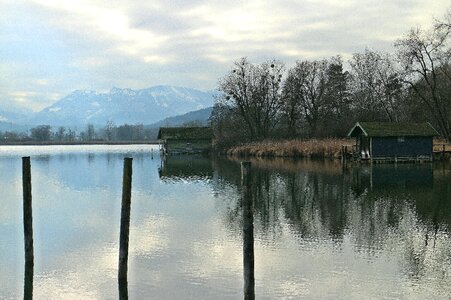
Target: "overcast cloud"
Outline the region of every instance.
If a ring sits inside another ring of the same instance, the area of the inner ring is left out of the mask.
[[[393,51],[393,41],[403,36],[412,26],[430,27],[434,18],[441,18],[449,5],[448,1],[386,0],[372,1],[355,0],[265,1],[219,1],[178,0],[174,1],[60,0],[0,0],[0,110],[12,110],[23,107],[39,110],[75,89],[87,89],[106,91],[114,87],[144,88],[160,84],[184,86],[202,89],[215,89],[219,78],[225,74],[235,60],[244,56],[257,63],[273,58],[281,59],[289,67],[298,59],[316,59],[338,55],[348,58],[352,53],[364,51],[365,47],[383,51]]]

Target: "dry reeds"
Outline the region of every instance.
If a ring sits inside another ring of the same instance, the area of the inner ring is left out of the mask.
[[[310,158],[340,158],[342,145],[346,145],[351,146],[353,142],[347,139],[311,139],[309,140],[298,140],[276,141],[266,141],[246,144],[234,147],[228,150],[226,154],[233,156],[246,156],[267,158],[274,157]]]

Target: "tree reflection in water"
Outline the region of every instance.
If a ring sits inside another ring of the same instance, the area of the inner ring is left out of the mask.
[[[451,269],[451,240],[450,236],[451,224],[451,166],[447,164],[354,165],[344,170],[339,162],[304,160],[298,161],[276,160],[252,160],[252,177],[251,190],[255,233],[276,240],[282,235],[282,228],[285,223],[300,241],[332,241],[339,250],[345,239],[351,241],[356,255],[362,254],[370,257],[377,257],[383,252],[388,252],[398,264],[399,272],[412,280],[432,278],[446,279]],[[240,168],[239,161],[227,160],[206,160],[204,164],[197,162],[197,166],[204,165],[206,174],[210,174],[211,183],[216,194],[228,194],[239,195],[240,183]],[[226,226],[238,229],[244,222],[245,211],[240,208],[244,204],[235,198],[231,202],[224,218]],[[176,170],[178,179],[183,177],[186,171],[188,179],[192,176],[193,169],[188,166],[185,171],[179,159]],[[171,167],[170,162],[165,167]]]
[[[449,265],[451,217],[450,180],[449,164],[443,172],[443,166],[429,164],[411,165],[389,165],[355,166],[343,173],[339,165],[328,162],[300,161],[296,162],[260,161],[253,161],[254,171],[253,192],[256,218],[260,220],[262,234],[273,234],[276,238],[283,216],[301,239],[319,240],[330,239],[339,244],[346,234],[351,237],[357,252],[363,251],[369,255],[376,255],[385,249],[389,249],[399,256],[401,272],[413,278],[424,276],[444,276]]]

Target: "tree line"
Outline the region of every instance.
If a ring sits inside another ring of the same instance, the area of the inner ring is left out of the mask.
[[[253,64],[245,57],[234,62],[232,68],[219,82],[219,90],[221,94],[217,99],[211,118],[211,122],[218,142],[224,145],[273,138],[336,137],[344,137],[356,121],[407,122],[430,122],[444,138],[451,142],[451,8],[447,13],[442,20],[436,20],[429,29],[413,28],[402,38],[396,41],[393,53],[385,53],[368,49],[361,53],[356,53],[345,63],[340,56],[317,60],[300,60],[292,67],[287,70],[282,62],[275,59],[261,64]]]
[[[27,133],[23,132],[21,133],[10,131],[0,131],[0,142],[25,142],[29,141],[44,142],[50,141],[67,142],[73,142],[112,141],[127,141],[150,140],[156,138],[156,128],[145,128],[142,124],[132,125],[126,124],[117,126],[112,122],[108,122],[104,127],[96,127],[92,124],[88,124],[84,130],[77,131],[76,129],[62,126],[54,128],[49,125],[40,125],[33,128]]]

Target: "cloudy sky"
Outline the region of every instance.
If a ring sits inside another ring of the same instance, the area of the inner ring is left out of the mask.
[[[52,103],[76,89],[86,89],[105,91],[115,87],[139,89],[161,84],[184,86],[206,90],[216,88],[218,79],[226,73],[234,60],[246,56],[253,62],[258,63],[273,58],[281,59],[289,68],[296,60],[322,58],[341,54],[345,59],[353,53],[364,51],[365,47],[383,51],[392,51],[393,42],[415,25],[428,27],[434,18],[441,18],[449,4],[448,0],[421,1],[417,0],[254,0],[240,1],[209,0],[142,1],[134,0],[0,0],[0,110],[15,110],[19,108],[38,110]]]

